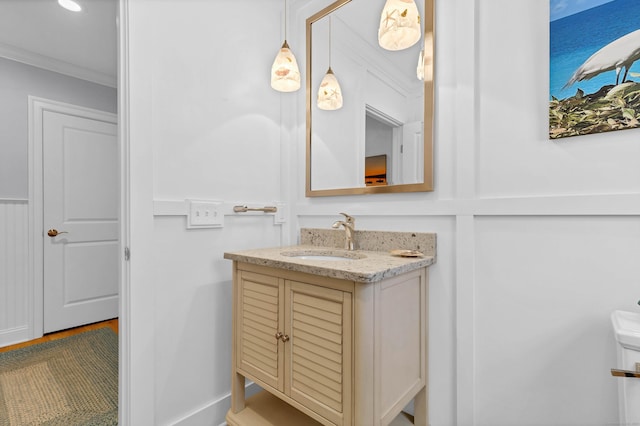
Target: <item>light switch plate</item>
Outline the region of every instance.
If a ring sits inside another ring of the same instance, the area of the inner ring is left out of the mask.
[[[222,206],[222,202],[209,200],[210,201],[200,200],[189,200],[187,227],[188,229],[209,228],[220,228],[224,226],[224,215],[221,208]]]
[[[274,224],[278,225],[286,223],[286,209],[287,207],[285,203],[279,203],[279,202],[275,204],[277,208],[277,210],[274,216]]]

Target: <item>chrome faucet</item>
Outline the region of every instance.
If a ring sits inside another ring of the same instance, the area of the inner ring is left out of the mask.
[[[346,237],[345,248],[348,250],[354,250],[354,242],[355,222],[355,218],[345,213],[339,213],[345,217],[345,221],[337,221],[333,223],[332,228],[337,229],[341,226],[343,226],[345,230]]]

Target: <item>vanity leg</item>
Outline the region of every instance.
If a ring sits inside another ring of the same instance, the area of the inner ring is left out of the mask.
[[[233,413],[237,413],[245,408],[245,377],[242,375],[234,371],[232,379],[231,400],[231,410]]]
[[[427,386],[424,386],[417,394],[414,399],[414,425],[421,426],[428,426],[428,397]]]
[[[237,334],[238,320],[237,320],[239,301],[239,282],[237,266],[237,262],[234,260],[233,275],[233,296],[232,311],[232,338],[231,357],[232,361],[231,396],[231,405],[230,412],[237,413],[245,408],[245,377],[236,371],[236,361],[237,359],[236,350],[238,338]]]

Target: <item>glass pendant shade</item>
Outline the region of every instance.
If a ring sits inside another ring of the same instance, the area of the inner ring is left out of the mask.
[[[273,63],[271,71],[271,87],[276,90],[282,92],[292,92],[298,90],[300,87],[300,73],[296,59],[285,40]]]
[[[343,105],[343,100],[340,86],[330,66],[322,81],[319,88],[318,92],[317,107],[323,110],[335,110],[340,109]]]
[[[413,45],[420,40],[421,35],[420,22],[420,16],[414,0],[387,0],[381,15],[378,37],[379,45],[385,49],[394,51],[405,49]]]

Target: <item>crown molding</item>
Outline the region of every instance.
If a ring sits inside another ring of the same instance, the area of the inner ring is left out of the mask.
[[[88,81],[113,88],[117,88],[117,80],[115,75],[110,75],[79,66],[25,50],[11,45],[0,43],[0,57],[23,63],[29,65],[61,74]]]

